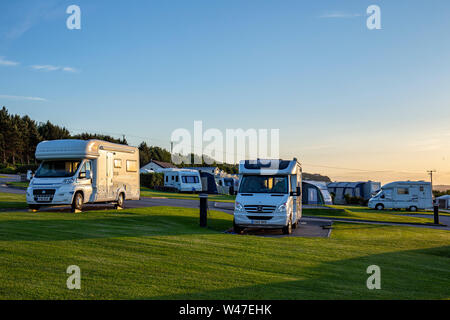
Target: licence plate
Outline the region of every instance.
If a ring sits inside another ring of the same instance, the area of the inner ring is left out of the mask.
[[[268,221],[262,220],[252,220],[252,224],[266,224],[267,222]]]
[[[48,196],[38,196],[37,199],[39,201],[50,201],[50,197]]]

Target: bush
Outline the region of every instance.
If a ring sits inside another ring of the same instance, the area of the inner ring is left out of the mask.
[[[140,174],[140,182],[141,186],[153,189],[159,189],[163,187],[164,185],[164,174],[162,173],[146,173],[144,174]]]

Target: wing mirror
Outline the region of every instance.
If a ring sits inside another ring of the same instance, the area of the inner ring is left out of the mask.
[[[85,177],[87,179],[92,179],[91,175],[91,171],[90,170],[86,170]]]
[[[301,196],[301,189],[298,185],[296,188],[296,191],[295,192],[293,191],[290,192],[290,196]]]

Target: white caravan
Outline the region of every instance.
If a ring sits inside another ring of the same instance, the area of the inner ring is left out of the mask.
[[[115,203],[117,208],[123,208],[125,200],[136,200],[140,199],[139,152],[138,148],[96,140],[54,140],[41,142],[37,146],[35,155],[37,159],[42,161],[27,190],[26,198],[30,209],[37,209],[41,206],[72,204],[72,211],[80,211],[84,203],[106,203],[111,202]]]
[[[295,158],[291,161],[279,160],[273,160],[241,161],[239,165],[239,172],[241,177],[238,191],[235,203],[233,227],[235,232],[239,233],[245,228],[282,228],[284,234],[288,234],[292,233],[292,229],[297,227],[302,214],[302,197],[301,193],[302,179],[302,172],[300,163]]]
[[[185,169],[164,169],[164,186],[167,188],[174,189],[181,192],[202,192],[202,185],[201,181],[200,174],[197,170]]]
[[[399,182],[394,182],[384,185],[378,193],[369,200],[368,204],[369,208],[380,210],[387,209],[406,209],[412,211],[416,211],[419,209],[428,209],[433,207],[432,198],[431,183],[422,181],[397,181]]]

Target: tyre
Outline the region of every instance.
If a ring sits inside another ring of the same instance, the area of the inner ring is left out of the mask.
[[[375,209],[379,211],[384,210],[384,205],[382,204],[377,204],[375,207]]]
[[[116,204],[115,207],[115,209],[123,209],[124,207],[124,205],[125,197],[123,193],[120,193]]]
[[[235,222],[233,219],[233,232],[239,234],[243,231],[243,228],[235,224]]]
[[[417,212],[418,208],[415,206],[411,206],[410,208],[409,206],[409,211],[413,212]]]
[[[81,192],[77,192],[74,197],[73,199],[72,206],[72,212],[78,212],[82,211],[82,208],[84,200],[83,194]]]
[[[288,225],[282,228],[283,234],[288,235],[292,234],[292,219],[289,219]]]

